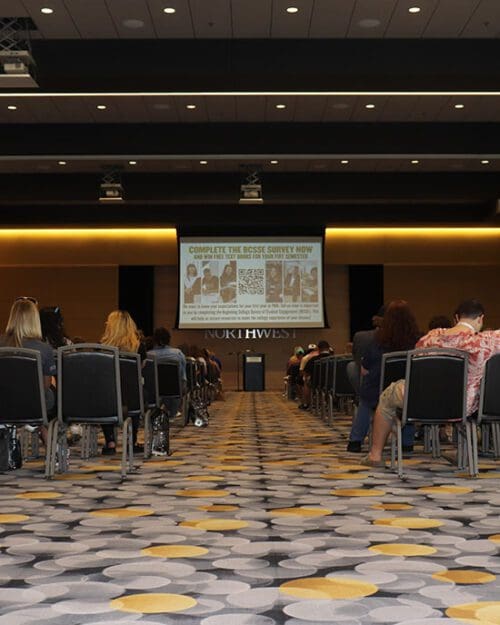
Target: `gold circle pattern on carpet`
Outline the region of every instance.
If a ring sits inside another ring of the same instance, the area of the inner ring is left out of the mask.
[[[493,625],[500,624],[500,602],[494,601],[481,602],[455,605],[446,609],[445,613],[448,617],[479,625]]]
[[[370,507],[373,509],[389,511],[395,511],[408,510],[413,508],[413,506],[409,504],[401,503],[379,503]]]
[[[33,491],[31,492],[27,492],[16,495],[16,498],[31,500],[36,500],[38,499],[42,500],[57,499],[63,497],[63,494],[58,492],[52,491]]]
[[[207,554],[209,550],[205,548],[191,545],[157,545],[159,546],[149,547],[141,550],[141,554],[146,556],[166,558],[188,558],[201,556]]]
[[[382,544],[370,546],[368,549],[373,552],[391,556],[401,556],[405,557],[424,556],[435,554],[438,550],[433,547],[424,545],[403,543],[388,543]]]
[[[0,514],[0,524],[4,524],[19,523],[24,521],[29,520],[30,517],[22,514]]]
[[[230,495],[229,491],[220,490],[186,489],[184,490],[176,491],[176,496],[189,497],[201,497],[199,498],[208,497],[224,497]]]
[[[385,496],[386,492],[378,489],[371,489],[367,488],[365,489],[337,489],[330,491],[332,495],[343,497],[372,497]]]
[[[110,602],[111,607],[117,610],[127,612],[149,614],[156,614],[180,612],[191,608],[197,605],[197,601],[191,597],[177,594],[161,593],[146,593],[126,596],[115,599]]]
[[[373,520],[373,525],[379,525],[412,529],[426,529],[439,527],[443,525],[442,521],[435,519],[430,519],[422,517],[399,517],[395,518],[384,518]]]
[[[306,578],[298,579],[283,583],[280,587],[281,592],[287,595],[302,599],[352,599],[369,596],[374,594],[378,591],[378,587],[373,584],[359,581],[347,578],[337,578],[312,577]]]
[[[422,487],[417,490],[422,493],[431,494],[435,493],[450,494],[467,494],[474,491],[472,488],[464,487],[449,485],[446,486],[442,485],[443,486],[438,486]]]
[[[295,508],[281,508],[273,509],[269,511],[272,516],[291,516],[312,517],[316,517],[327,516],[334,513],[332,510],[324,508],[302,507],[297,507]]]
[[[197,529],[201,529],[209,531],[228,531],[241,529],[249,525],[247,521],[236,520],[234,519],[212,518],[213,519],[201,519],[185,521],[180,522],[179,525],[185,527],[191,527]]]
[[[458,584],[486,584],[495,581],[496,576],[488,572],[465,569],[453,569],[449,570],[441,571],[432,575],[434,579],[445,582],[450,582]]]

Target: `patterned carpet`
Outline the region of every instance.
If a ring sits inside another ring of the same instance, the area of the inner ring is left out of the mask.
[[[359,456],[344,453],[350,418],[339,418],[332,429],[275,393],[234,393],[211,407],[212,420],[208,429],[186,428],[175,433],[172,458],[148,462],[123,483],[119,480],[117,460],[72,461],[72,472],[50,482],[43,480],[41,462],[27,463],[24,469],[0,476],[0,625],[123,625],[142,622],[152,625],[306,625],[313,623],[435,625],[500,624],[500,558],[500,463],[484,462],[477,481],[457,474],[449,464],[418,453],[407,463],[409,481],[403,482],[386,469],[366,470],[357,463]]]

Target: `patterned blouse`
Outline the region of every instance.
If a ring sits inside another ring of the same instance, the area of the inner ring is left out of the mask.
[[[451,334],[447,334],[445,329],[436,329],[431,331],[417,342],[416,348],[428,348],[433,347],[459,349],[469,353],[467,380],[467,415],[471,415],[478,410],[481,379],[483,374],[486,361],[494,354],[500,351],[500,330],[472,333],[467,330],[461,331]]]

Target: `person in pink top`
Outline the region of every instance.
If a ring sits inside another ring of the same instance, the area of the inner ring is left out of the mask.
[[[417,342],[416,348],[451,348],[465,351],[469,353],[467,384],[467,416],[472,414],[478,410],[481,379],[483,374],[486,361],[495,353],[500,352],[500,330],[481,332],[484,320],[484,307],[476,300],[468,300],[461,303],[457,309],[455,315],[456,324],[451,328],[441,328],[432,330]],[[382,394],[374,416],[372,446],[367,456],[360,463],[369,466],[383,466],[382,452],[388,436],[392,429],[392,421],[397,418],[397,411],[402,409],[404,396],[405,380],[400,380],[390,385]]]

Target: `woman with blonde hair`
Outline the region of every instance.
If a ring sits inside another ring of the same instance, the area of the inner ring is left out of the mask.
[[[47,407],[49,411],[53,409],[55,404],[55,397],[50,387],[52,377],[56,372],[56,366],[52,347],[42,340],[42,333],[39,313],[36,299],[29,297],[19,297],[13,303],[4,335],[0,336],[0,347],[18,347],[30,349],[40,352],[41,356]]]
[[[139,353],[142,361],[146,359],[146,351],[144,346],[140,339],[140,334],[134,321],[127,311],[115,310],[109,314],[105,324],[104,334],[101,339],[101,344],[117,347],[120,351],[127,352]],[[103,426],[103,430],[106,442],[105,446],[102,450],[103,455],[111,455],[116,453],[116,443],[114,437],[114,428],[111,426]],[[137,445],[138,419],[133,419],[133,437],[134,453],[143,453],[143,445]]]

